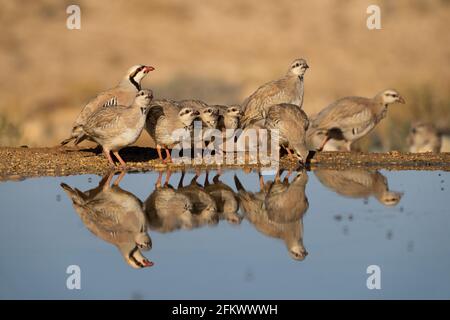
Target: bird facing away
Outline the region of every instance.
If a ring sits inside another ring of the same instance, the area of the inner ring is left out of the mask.
[[[149,226],[151,229],[162,233],[171,232],[180,229],[191,229],[194,227],[194,223],[192,213],[194,208],[191,199],[186,195],[181,192],[179,192],[169,184],[170,175],[170,171],[168,171],[166,177],[166,181],[164,185],[161,184],[162,176],[162,172],[159,173],[159,177],[157,181],[155,189],[146,200],[144,203],[144,210],[148,220]]]
[[[377,171],[373,171],[360,169],[344,170],[345,171],[322,169],[314,172],[319,181],[326,187],[340,195],[353,198],[368,198],[371,196],[375,197],[379,202],[386,206],[394,206],[398,204],[402,196],[402,193],[389,190],[387,178]]]
[[[283,183],[277,181],[273,183],[267,182],[263,189],[256,193],[246,191],[236,175],[234,178],[236,187],[241,208],[245,218],[261,233],[272,238],[281,239],[285,244],[291,258],[300,261],[304,259],[308,253],[303,244],[303,215],[306,211],[308,207],[308,202],[305,195],[304,190],[307,180],[306,173],[299,173],[292,183],[296,185],[290,191],[288,186],[289,182],[285,180]],[[290,196],[291,198],[287,203],[286,198]],[[280,188],[279,184],[285,184]],[[272,187],[275,183],[276,187]]]
[[[420,122],[415,122],[411,127],[409,134],[407,138],[407,143],[409,147],[409,152],[416,153],[433,152],[437,153],[440,152],[442,143],[442,138],[441,136],[434,126],[428,123]]]
[[[100,93],[85,105],[76,119],[73,125],[71,135],[70,137],[61,142],[61,145],[65,145],[71,141],[77,139],[81,133],[81,126],[83,126],[90,115],[99,108],[106,106],[116,106],[114,105],[130,106],[133,102],[138,91],[141,91],[141,81],[149,72],[154,70],[154,68],[150,66],[140,65],[135,65],[129,69],[124,77],[117,86]],[[83,140],[78,139],[78,143]]]
[[[204,189],[211,197],[215,200],[219,217],[219,219],[225,219],[231,224],[237,225],[241,223],[242,217],[238,214],[239,206],[238,200],[232,188],[227,185],[220,180],[220,176],[221,175],[217,174],[213,177],[213,181],[212,185],[209,181],[209,172],[207,171],[205,176]]]
[[[203,124],[203,127],[208,128],[215,129],[217,126],[219,114],[218,108],[214,106],[210,106],[204,102],[199,100],[181,100],[183,101],[178,101],[178,105],[182,108],[186,107],[187,108],[191,108],[199,112],[199,117]]]
[[[293,149],[295,156],[303,162],[306,162],[309,151],[306,145],[306,132],[309,125],[309,121],[306,114],[298,106],[291,104],[279,104],[271,107],[268,111],[265,123],[265,128],[272,130],[278,130],[279,144],[287,149],[290,158],[292,155],[289,149]]]
[[[405,101],[396,90],[389,89],[381,92],[372,98],[356,97],[347,97],[339,99],[324,109],[312,119],[307,134],[307,144],[311,150],[326,151],[333,151],[335,148],[327,149],[327,145],[330,140],[336,140],[341,141],[347,151],[351,151],[351,144],[355,141],[363,137],[373,130],[376,125],[386,116],[388,105],[398,102],[404,104]]]
[[[171,161],[171,156],[169,150],[182,140],[182,136],[174,134],[176,130],[184,129],[187,130],[190,135],[192,135],[193,121],[199,116],[199,112],[191,108],[187,107],[181,108],[176,102],[168,100],[159,100],[153,103],[146,120],[145,128],[154,141],[155,141],[159,159],[165,163]],[[166,152],[166,159],[163,159],[161,152],[161,148],[164,148]]]
[[[135,97],[135,99],[131,106],[111,106],[99,109],[89,116],[85,124],[81,126],[81,132],[75,142],[76,145],[86,136],[101,145],[105,155],[109,162],[114,166],[114,160],[110,157],[111,150],[124,168],[126,164],[119,154],[119,150],[124,147],[133,144],[139,137],[144,127],[153,96],[152,91],[144,89],[139,91]]]
[[[120,188],[119,183],[125,173],[123,172],[111,187],[111,183],[114,173],[110,173],[104,177],[96,188],[83,192],[64,183],[61,186],[72,201],[75,210],[88,230],[101,239],[116,246],[127,263],[134,268],[142,268],[151,266],[154,264],[143,256],[140,250],[149,250],[152,246],[151,240],[147,232],[147,225],[141,201],[131,193]]]
[[[243,116],[241,120],[241,125],[244,128],[254,123],[264,119],[268,110],[272,105],[284,103],[294,104],[301,108],[303,103],[304,87],[304,74],[309,67],[304,59],[296,59],[291,64],[287,73],[283,78],[267,83],[260,87],[243,102]]]

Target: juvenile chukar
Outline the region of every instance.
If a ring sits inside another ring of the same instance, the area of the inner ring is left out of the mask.
[[[133,144],[139,137],[144,127],[147,115],[153,95],[151,90],[141,90],[135,95],[135,99],[131,106],[111,106],[99,109],[89,116],[85,124],[81,126],[81,131],[75,142],[77,144],[87,136],[88,137],[102,146],[105,155],[109,162],[114,166],[114,160],[110,157],[111,150],[124,168],[126,164],[119,154],[119,150],[126,146]]]
[[[83,192],[64,183],[61,186],[72,201],[75,210],[88,230],[101,239],[114,245],[118,248],[127,263],[134,268],[140,268],[152,266],[154,262],[151,262],[143,256],[140,250],[148,250],[152,248],[151,240],[147,232],[147,225],[141,201],[131,193],[120,188],[119,183],[125,173],[122,173],[111,187],[111,182],[114,174],[110,173],[104,177],[96,188]]]
[[[214,106],[210,106],[204,102],[197,100],[184,100],[176,102],[182,108],[186,107],[187,108],[191,108],[199,112],[199,116],[202,122],[204,127],[214,129],[217,127],[218,118],[219,116],[219,112],[218,108]]]
[[[306,146],[305,138],[309,123],[308,119],[305,113],[295,105],[291,104],[279,104],[273,106],[268,110],[265,125],[266,129],[278,130],[279,144],[287,149],[290,158],[291,156],[290,149],[293,149],[295,156],[303,162],[306,162],[309,151]]]
[[[404,104],[405,101],[396,90],[389,89],[379,93],[374,98],[354,97],[349,97],[341,98],[324,109],[316,116],[312,120],[307,133],[307,142],[310,149],[315,150],[332,151],[334,148],[327,149],[327,145],[330,140],[337,140],[344,144],[346,150],[350,151],[352,143],[368,134],[387,114],[388,105],[398,102]]]
[[[107,106],[112,106],[116,105],[129,106],[133,103],[137,92],[141,90],[141,86],[140,84],[142,80],[147,74],[149,72],[154,70],[154,68],[150,66],[140,65],[135,65],[129,69],[120,83],[115,87],[100,93],[86,104],[81,111],[74,123],[70,137],[61,142],[61,145],[65,145],[71,141],[77,139],[81,132],[81,127],[85,124],[87,119],[93,112],[102,107]],[[82,141],[80,138],[78,142]]]
[[[304,82],[303,78],[306,71],[309,67],[304,59],[296,59],[291,64],[287,73],[283,78],[267,83],[260,87],[250,96],[243,102],[243,116],[241,120],[242,125],[244,128],[265,118],[265,115],[270,107],[271,106],[276,104],[287,103],[296,105],[301,108],[303,103],[304,86]]]
[[[441,136],[434,126],[430,124],[421,122],[417,122],[412,125],[409,134],[407,138],[407,143],[409,147],[409,152],[416,153],[433,152],[437,153],[441,151],[442,138]]]
[[[345,171],[322,169],[314,172],[319,181],[326,187],[340,195],[353,198],[368,198],[371,196],[375,197],[379,202],[387,206],[394,206],[398,204],[402,196],[402,193],[389,190],[387,178],[377,171],[373,171],[360,169],[344,170]]]
[[[222,131],[224,131],[228,129],[232,129],[235,130],[239,128],[240,128],[240,120],[242,116],[242,113],[241,108],[239,105],[235,105],[225,106],[216,105],[215,107],[219,109],[219,116],[217,128]]]
[[[181,135],[174,134],[176,130],[187,130],[188,135],[191,135],[193,126],[192,125],[194,119],[198,117],[200,113],[192,108],[181,108],[176,102],[168,100],[158,100],[157,103],[153,103],[147,118],[145,128],[155,142],[156,144],[159,159],[165,162],[171,162],[171,156],[169,150],[171,148],[181,141],[182,137]],[[166,159],[163,159],[161,152],[161,148],[166,149]]]

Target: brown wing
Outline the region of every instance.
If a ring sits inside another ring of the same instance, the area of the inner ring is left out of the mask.
[[[87,119],[86,123],[83,127],[84,132],[89,136],[93,138],[99,138],[101,139],[116,135],[123,131],[126,127],[122,120],[124,114],[129,111],[130,107],[118,106],[110,106],[112,107],[102,108],[97,110]]]
[[[244,101],[243,106],[244,113],[241,120],[243,127],[247,126],[252,123],[264,118],[268,107],[272,105],[282,103],[287,103],[291,101],[286,101],[286,96],[288,95],[289,87],[287,84],[290,78],[283,78],[278,80],[270,82],[260,87],[250,96]]]

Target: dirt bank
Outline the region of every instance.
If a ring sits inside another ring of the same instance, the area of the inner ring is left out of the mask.
[[[101,174],[111,169],[107,161],[98,149],[50,148],[7,148],[0,148],[0,180],[18,180],[29,177],[48,176],[60,176],[84,174]],[[363,167],[377,169],[400,170],[439,170],[450,171],[450,153],[432,154],[415,154],[394,152],[386,153],[336,153],[325,152],[313,154],[306,168],[313,170],[321,168],[331,168],[342,169],[358,167]],[[188,166],[171,164],[167,165],[160,162],[157,158],[155,150],[149,148],[135,147],[129,147],[121,151],[122,156],[129,166],[129,171],[165,170],[169,168],[174,170],[200,168],[217,169],[216,165],[204,166],[206,165]],[[297,163],[283,156],[280,162],[280,168],[293,169],[298,167]],[[245,167],[241,165],[228,166],[223,165],[222,168]],[[247,166],[247,168],[257,168],[257,165]]]

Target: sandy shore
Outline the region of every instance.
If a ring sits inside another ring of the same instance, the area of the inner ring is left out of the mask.
[[[0,151],[0,180],[20,180],[28,177],[51,176],[62,176],[84,174],[102,174],[111,169],[103,154],[97,149],[55,148],[18,148],[2,147]],[[314,154],[307,165],[307,169],[315,170],[321,168],[350,169],[348,168],[362,167],[376,169],[401,170],[439,170],[450,171],[450,153],[432,154],[415,154],[394,152],[384,153],[339,153],[324,152]],[[122,149],[121,154],[129,166],[128,171],[165,170],[169,168],[173,170],[190,169],[216,169],[218,165],[187,165],[163,164],[157,158],[155,150],[149,148],[135,147]],[[299,164],[283,156],[280,162],[280,167],[287,169],[297,169]],[[250,169],[260,167],[256,165],[222,165],[221,168],[245,168]]]

